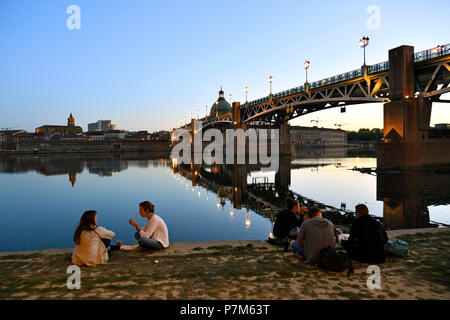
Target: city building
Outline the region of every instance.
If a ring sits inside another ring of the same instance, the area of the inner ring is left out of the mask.
[[[133,140],[140,140],[142,141],[149,140],[149,136],[148,131],[139,131],[135,132],[128,132],[125,137],[126,139]]]
[[[347,135],[346,131],[339,129],[320,128],[316,127],[310,127],[292,126],[290,129],[291,143],[295,146],[343,146],[347,145]]]
[[[35,129],[35,133],[49,134],[52,133],[58,133],[62,135],[66,135],[82,133],[83,131],[81,127],[79,126],[75,126],[75,119],[72,115],[72,112],[69,117],[67,122],[67,126],[55,125],[46,125],[39,127]]]
[[[88,124],[88,132],[97,131],[101,131],[103,132],[109,130],[117,130],[116,125],[110,120],[98,120],[97,122]]]
[[[155,141],[169,141],[170,139],[170,135],[171,135],[169,131],[166,131],[162,130],[164,131],[155,132],[149,135],[150,140]]]
[[[108,130],[104,132],[104,138],[105,140],[110,139],[124,139],[127,132],[123,130]]]
[[[86,132],[85,134],[88,141],[103,141],[105,139],[104,132],[100,131],[88,131],[90,132]]]
[[[23,133],[27,133],[26,132],[25,130],[11,130],[7,129],[9,130],[1,130],[0,133],[0,144],[3,143],[5,143],[13,141],[14,137],[19,134]]]
[[[15,134],[12,141],[17,142],[45,142],[47,139],[48,141],[48,136],[42,133],[36,133],[20,132],[22,133]]]
[[[80,141],[78,142],[87,140],[86,139],[86,136],[82,133],[79,133],[75,134],[71,134],[62,136],[58,139],[61,141],[73,141],[71,142]]]

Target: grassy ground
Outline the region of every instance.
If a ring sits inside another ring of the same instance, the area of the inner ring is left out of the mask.
[[[408,258],[389,257],[385,263],[381,265],[381,290],[367,289],[366,282],[370,275],[366,272],[368,264],[354,262],[355,273],[348,278],[345,273],[326,272],[308,265],[291,253],[284,253],[280,248],[269,245],[263,246],[232,246],[228,245],[192,248],[189,253],[157,256],[150,253],[137,251],[115,252],[110,262],[105,265],[81,268],[81,290],[67,290],[66,282],[69,275],[65,271],[71,263],[69,254],[50,255],[37,253],[29,255],[12,255],[0,257],[0,299],[318,299],[450,299],[450,232],[443,232],[399,236],[410,244],[410,254]]]

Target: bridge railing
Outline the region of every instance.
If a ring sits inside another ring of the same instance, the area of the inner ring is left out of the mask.
[[[427,60],[435,58],[439,56],[441,56],[450,54],[450,44],[446,44],[446,45],[441,46],[415,53],[414,56],[414,62],[424,61]]]
[[[361,69],[358,69],[351,71],[310,83],[310,89],[314,89],[335,83],[352,79],[357,78],[362,76]],[[446,45],[418,52],[414,54],[414,62],[418,62],[436,58],[436,57],[450,54],[450,44],[446,44]],[[304,85],[276,93],[273,96],[274,99],[281,98],[294,94],[300,93],[305,91]],[[388,71],[389,67],[389,61],[385,61],[380,63],[372,65],[368,67],[368,73],[372,74],[384,71]],[[265,97],[248,102],[249,106],[257,105],[261,103],[267,102],[271,99],[267,96]],[[242,108],[246,107],[242,104]]]
[[[386,61],[373,65],[369,66],[369,68],[368,73],[371,74],[380,72],[385,71],[387,71],[389,68],[389,62],[387,61]]]

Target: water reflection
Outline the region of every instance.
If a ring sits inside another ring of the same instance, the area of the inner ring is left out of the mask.
[[[389,228],[395,229],[400,228],[416,228],[431,227],[430,220],[429,206],[450,205],[450,172],[442,172],[438,173],[432,172],[415,172],[413,173],[385,173],[377,175],[377,200],[383,201],[383,217],[385,225]]]
[[[130,153],[126,154],[83,155],[75,154],[61,155],[53,154],[36,156],[32,155],[4,156],[0,157],[0,172],[14,174],[32,171],[46,176],[63,175],[67,174],[69,177],[69,181],[73,187],[77,179],[77,174],[81,174],[86,168],[90,174],[94,174],[103,177],[112,177],[117,173],[128,169],[128,161],[133,160],[134,164],[141,168],[147,168],[149,165],[149,160],[160,159],[163,157],[167,157],[167,153],[154,153],[150,154],[140,153]]]
[[[380,212],[371,211],[380,218],[387,229],[429,227],[436,226],[436,222],[448,223],[450,212],[450,172],[417,173],[386,173],[370,176],[349,170],[351,165],[371,167],[376,163],[373,150],[361,153],[343,148],[317,148],[310,150],[298,150],[294,157],[280,157],[280,168],[278,172],[262,172],[260,165],[179,165],[175,159],[167,158],[167,154],[150,154],[140,153],[97,155],[57,155],[39,156],[29,155],[4,157],[0,158],[0,174],[22,174],[32,171],[45,176],[67,175],[70,186],[75,186],[87,179],[86,173],[103,177],[114,177],[111,181],[119,179],[117,174],[137,167],[145,171],[152,167],[167,167],[166,175],[194,197],[182,205],[193,210],[199,206],[194,201],[207,202],[211,200],[215,213],[224,211],[228,219],[239,220],[248,231],[255,228],[253,211],[272,223],[275,215],[284,204],[285,197],[289,196],[297,198],[308,206],[318,205],[335,224],[349,225],[355,220],[352,211],[354,203],[379,200]],[[120,186],[114,185],[107,191],[121,196],[127,190],[133,188],[134,179],[139,179],[138,173],[129,180],[123,180]],[[446,217],[434,218],[430,209],[434,206],[442,206],[448,212]],[[165,187],[169,185],[163,176],[158,178],[159,185]],[[152,189],[148,191],[156,195],[160,191]],[[368,188],[374,189],[374,193],[364,192]],[[227,207],[227,200],[230,204],[229,213]],[[90,188],[85,184],[82,188]]]
[[[360,173],[350,172],[348,165],[349,154],[357,160],[353,161],[367,168],[374,167],[375,158],[358,158],[362,155],[374,154],[373,150],[364,150],[362,154],[348,149],[327,151],[323,149],[317,153],[325,158],[293,159],[286,157],[280,157],[280,170],[274,174],[273,182],[269,182],[270,178],[267,174],[263,174],[251,177],[251,184],[248,178],[255,172],[260,173],[261,167],[256,165],[217,165],[209,166],[203,165],[177,166],[176,161],[171,164],[175,171],[193,181],[193,185],[201,184],[205,188],[226,196],[233,204],[234,208],[241,209],[242,205],[272,220],[278,209],[283,207],[285,197],[290,196],[296,198],[308,206],[317,206],[321,208],[325,216],[336,224],[350,226],[354,220],[353,207],[347,208],[346,202],[340,202],[340,206],[334,207],[327,202],[331,195],[324,192],[314,199],[308,198],[291,189],[291,174],[293,170],[310,168],[311,172],[320,173],[320,168],[334,168],[334,172],[343,172],[355,175],[365,175]],[[446,225],[448,218],[443,222],[430,219],[429,206],[443,206],[447,208],[450,204],[450,173],[442,170],[438,173],[413,172],[407,173],[386,173],[374,174],[369,171],[374,177],[368,183],[375,184],[376,194],[376,200],[382,201],[382,212],[372,211],[373,215],[382,222],[387,229],[436,227],[440,225]],[[356,193],[365,188],[365,184],[358,183],[353,185],[353,189],[346,191]],[[326,172],[324,177],[331,185],[334,179],[341,180],[346,178],[333,177]],[[355,203],[363,203],[373,199],[356,198]],[[347,158],[333,158],[337,155],[347,154]],[[250,221],[246,221],[246,225],[250,225]],[[232,210],[229,216],[234,216]]]

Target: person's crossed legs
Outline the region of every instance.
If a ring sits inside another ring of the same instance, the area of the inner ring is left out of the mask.
[[[139,233],[137,231],[135,234],[136,241],[137,239],[140,247],[152,250],[160,250],[164,249],[160,242],[153,239],[145,238],[141,237]]]

